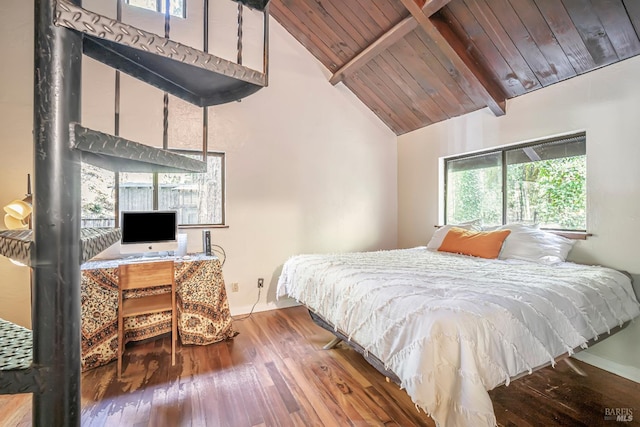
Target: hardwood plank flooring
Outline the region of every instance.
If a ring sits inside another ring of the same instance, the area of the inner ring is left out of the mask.
[[[115,362],[84,373],[82,379],[82,426],[117,426],[227,426],[434,426],[433,421],[422,412],[418,412],[406,393],[368,365],[360,355],[343,344],[332,350],[321,349],[333,337],[330,333],[316,326],[302,306],[253,314],[246,320],[233,322],[240,334],[235,339],[207,346],[178,346],[176,366],[170,366],[170,343],[168,338],[130,346],[125,353],[122,378],[118,382]],[[632,408],[634,421],[619,424],[629,426],[640,426],[640,385],[581,362],[575,361],[589,376],[580,378],[564,363],[559,363],[555,369],[547,368],[513,382],[509,387],[498,387],[490,392],[499,426],[605,426],[618,424],[605,419],[605,408]],[[0,396],[0,427],[31,426],[31,395]]]

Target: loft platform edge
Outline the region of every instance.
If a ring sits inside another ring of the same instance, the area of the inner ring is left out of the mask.
[[[28,329],[3,319],[0,319],[0,394],[13,394],[38,392],[42,389],[44,382],[41,375],[41,370],[32,366],[33,354],[33,341],[32,332]]]
[[[73,4],[67,0],[56,0],[56,25],[83,33],[83,54],[200,107],[223,104],[241,99],[268,85],[266,74],[199,50],[87,10]]]
[[[154,147],[132,141],[119,137],[83,127],[77,123],[71,123],[71,145],[82,152],[82,160],[93,165],[113,171],[124,172],[154,172],[177,173],[201,173],[206,172],[207,168],[206,162]]]
[[[43,390],[45,382],[42,373],[43,370],[33,367],[22,369],[0,370],[0,395],[11,394],[38,393]]]
[[[81,264],[88,261],[98,254],[114,244],[120,241],[121,237],[121,230],[118,228],[81,228]]]
[[[166,92],[171,94],[199,107],[218,105],[239,100],[253,94],[266,85],[266,80],[254,83],[207,70],[194,65],[176,61],[113,42],[84,35],[83,40],[83,54]],[[242,76],[244,72],[240,71],[234,76]]]
[[[4,256],[28,266],[33,266],[32,258],[33,238],[33,230],[5,230],[0,232],[0,255]],[[82,228],[80,234],[81,256],[80,263],[86,262],[120,240],[121,236],[120,229],[110,228]]]
[[[24,370],[32,366],[32,351],[33,345],[32,332],[28,329],[8,321],[0,318],[0,371],[19,370]]]
[[[0,233],[0,255],[28,266],[31,266],[31,258],[33,242],[33,230],[2,230]]]

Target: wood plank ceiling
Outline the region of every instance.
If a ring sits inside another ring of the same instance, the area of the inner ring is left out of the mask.
[[[640,0],[426,0],[354,0],[271,0],[270,14],[333,73],[331,84],[343,83],[398,135],[453,117],[487,107],[496,115],[506,114],[506,100],[639,54],[640,50]]]

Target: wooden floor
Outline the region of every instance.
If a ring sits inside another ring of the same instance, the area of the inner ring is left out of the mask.
[[[86,372],[82,378],[82,426],[89,426],[342,426],[434,426],[433,421],[416,409],[408,396],[367,364],[358,353],[341,344],[335,350],[321,350],[333,335],[314,325],[304,309],[296,307],[254,314],[250,319],[233,322],[240,334],[234,340],[207,346],[180,346],[175,368],[170,366],[169,339],[131,346],[125,357],[122,380],[117,380],[115,363]],[[640,385],[577,361],[589,376],[581,378],[562,363],[554,369],[548,368],[490,392],[500,426],[574,426],[640,425]],[[0,396],[0,426],[31,426],[31,395]],[[626,424],[605,420],[605,408],[632,408],[634,420]]]

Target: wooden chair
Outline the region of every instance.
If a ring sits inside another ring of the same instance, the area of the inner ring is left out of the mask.
[[[118,277],[118,299],[118,331],[117,368],[118,378],[120,378],[122,369],[122,356],[124,352],[124,318],[133,316],[171,311],[172,316],[171,347],[172,366],[175,365],[175,356],[177,333],[176,287],[174,273],[174,261],[153,262],[124,264],[119,266]],[[124,298],[125,292],[140,289],[146,289],[164,285],[171,285],[170,292],[154,295],[139,297]]]

